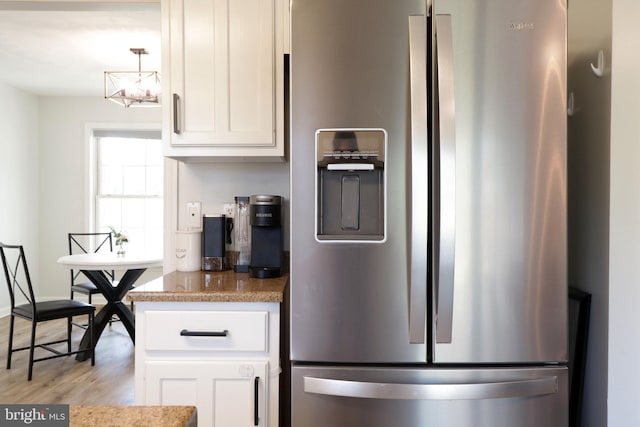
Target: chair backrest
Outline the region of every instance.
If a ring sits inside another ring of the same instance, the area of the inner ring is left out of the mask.
[[[113,250],[112,235],[110,232],[104,232],[100,233],[68,233],[69,255],[80,253],[96,253],[105,250],[110,252]]]
[[[24,250],[22,245],[9,245],[0,242],[0,258],[1,256],[6,282],[8,287],[11,303],[11,309],[15,308],[16,304],[16,295],[21,294],[33,308],[35,314],[35,305],[36,301],[33,290]],[[20,305],[22,302],[18,302]]]
[[[68,233],[68,247],[70,255],[82,253],[95,253],[103,251],[113,252],[112,236],[111,232],[102,232],[100,233]],[[79,271],[70,270],[71,285],[75,284],[76,281],[81,272]],[[114,277],[114,271],[104,271],[113,281]]]

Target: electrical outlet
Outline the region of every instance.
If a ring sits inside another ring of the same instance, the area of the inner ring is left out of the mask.
[[[187,229],[198,229],[202,228],[202,219],[201,202],[187,202]]]
[[[223,212],[226,217],[229,218],[233,218],[234,216],[235,208],[235,204],[233,203],[225,203],[223,208]]]

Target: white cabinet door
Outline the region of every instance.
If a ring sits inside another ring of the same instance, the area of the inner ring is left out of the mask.
[[[160,361],[145,362],[146,378],[146,405],[195,405],[197,409],[198,425],[202,426],[221,427],[268,426],[268,362],[254,361]]]
[[[163,0],[163,79],[165,86],[163,90],[163,111],[165,154],[172,157],[191,156],[284,156],[281,138],[276,138],[277,120],[276,110],[282,106],[276,94],[282,91],[282,63],[283,42],[276,44],[276,21],[280,22],[281,14],[276,15],[277,0]]]

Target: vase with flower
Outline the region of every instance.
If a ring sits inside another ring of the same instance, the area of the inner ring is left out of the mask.
[[[125,254],[124,244],[128,242],[128,236],[122,231],[117,232],[113,226],[109,226],[110,229],[112,233],[116,240],[115,243],[118,248],[117,253],[118,256],[124,256]]]

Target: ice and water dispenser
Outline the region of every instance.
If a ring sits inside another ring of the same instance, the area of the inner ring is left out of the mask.
[[[387,133],[382,129],[321,129],[316,132],[316,163],[317,167],[316,188],[316,238],[319,242],[344,241],[380,242],[385,240],[386,158]]]

